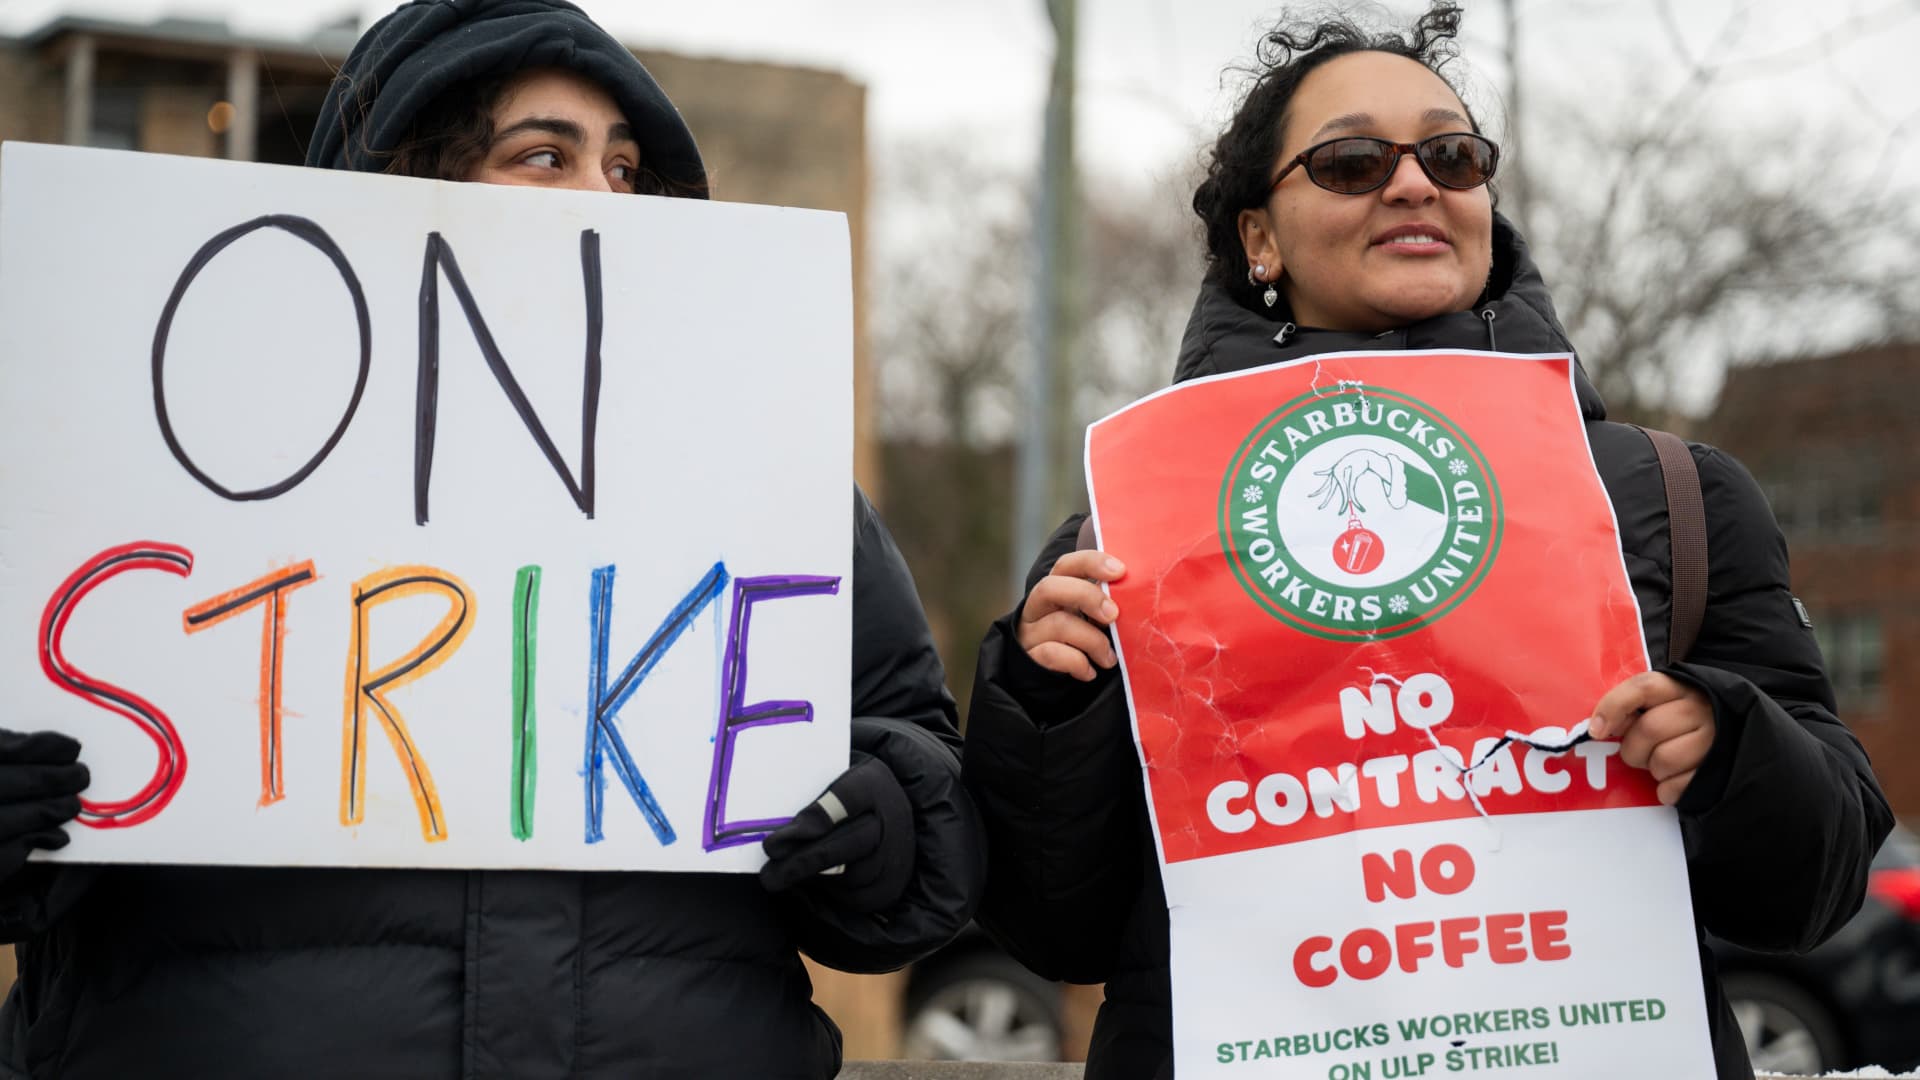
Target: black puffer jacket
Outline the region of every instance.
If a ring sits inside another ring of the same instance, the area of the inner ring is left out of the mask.
[[[856,918],[766,892],[753,874],[597,873],[32,865],[0,885],[0,941],[20,941],[21,978],[0,1013],[0,1077],[83,1080],[141,1077],[568,1078],[829,1078],[840,1067],[840,1034],[816,1007],[796,947],[833,967],[860,972],[896,969],[944,943],[968,923],[985,871],[977,819],[960,783],[953,704],[906,566],[869,504],[855,492],[853,743],[889,763],[915,808],[917,863],[909,893],[891,910]]]
[[[1698,927],[1733,942],[1771,950],[1805,950],[1837,931],[1862,902],[1868,863],[1893,821],[1863,751],[1838,720],[1814,636],[1800,621],[1788,592],[1787,551],[1760,490],[1739,463],[1713,448],[1695,445],[1710,533],[1710,587],[1706,620],[1688,661],[1659,669],[1706,692],[1713,704],[1718,737],[1679,805]],[[1045,671],[1029,660],[1013,638],[1017,610],[993,625],[983,645],[967,734],[965,777],[988,826],[992,860],[982,921],[1021,961],[1050,978],[1107,983],[1087,1080],[1171,1076],[1168,919],[1121,682],[1110,670],[1088,685]],[[1473,311],[1446,315],[1376,337],[1311,330],[1287,331],[1212,288],[1203,289],[1183,344],[1175,381],[1338,350],[1468,348],[1534,353],[1572,351],[1523,243],[1507,223],[1496,218],[1493,299]],[[1602,401],[1582,373],[1578,393],[1594,458],[1617,515],[1626,561],[1653,657],[1666,655],[1670,576],[1664,485],[1652,446],[1637,430],[1606,421]],[[1753,1076],[1705,947],[1700,952],[1720,1080]],[[1028,588],[1077,541],[1078,516],[1057,531],[1033,567]]]

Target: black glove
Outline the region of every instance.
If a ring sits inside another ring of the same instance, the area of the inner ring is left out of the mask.
[[[770,892],[802,887],[822,901],[847,911],[870,912],[884,909],[902,898],[912,877],[915,860],[914,819],[911,803],[897,778],[882,760],[855,750],[855,764],[834,781],[823,794],[786,825],[772,832],[762,843],[769,860],[760,870],[761,882]]]
[[[11,877],[26,862],[30,849],[54,850],[65,846],[69,839],[62,826],[76,817],[81,809],[78,793],[89,785],[88,767],[76,762],[81,746],[74,738],[55,732],[18,733],[0,730],[0,879]]]

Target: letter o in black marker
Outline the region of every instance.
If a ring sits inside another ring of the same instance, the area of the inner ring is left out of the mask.
[[[259,217],[221,232],[201,247],[187,264],[176,283],[160,317],[152,347],[151,375],[155,412],[160,432],[173,456],[190,475],[215,494],[232,501],[254,501],[275,498],[300,484],[325,460],[343,436],[356,411],[368,379],[371,360],[370,316],[364,293],[343,251],[317,223],[299,216],[278,214]],[[278,228],[314,246],[332,262],[347,288],[355,310],[360,340],[357,380],[343,417],[317,453],[294,473],[278,483],[253,490],[234,492],[213,479],[192,460],[175,436],[166,407],[163,374],[167,339],[179,304],[198,273],[219,253],[236,240],[262,228]]]

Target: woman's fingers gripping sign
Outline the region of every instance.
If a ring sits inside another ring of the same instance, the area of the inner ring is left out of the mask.
[[[1117,655],[1106,631],[1118,616],[1118,608],[1101,586],[1118,579],[1126,572],[1122,563],[1097,549],[1077,550],[1061,557],[1026,597],[1017,626],[1017,641],[1031,659],[1041,667],[1085,681],[1093,680],[1099,670],[1116,665]]]

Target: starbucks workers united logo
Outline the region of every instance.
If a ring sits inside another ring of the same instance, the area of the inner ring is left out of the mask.
[[[1398,392],[1376,387],[1345,384],[1338,392],[1304,394],[1280,407],[1250,434],[1237,451],[1221,486],[1219,523],[1224,551],[1240,584],[1267,612],[1305,632],[1337,640],[1379,639],[1409,633],[1443,616],[1476,588],[1497,556],[1502,518],[1498,486],[1485,458],[1461,429],[1425,404]]]

